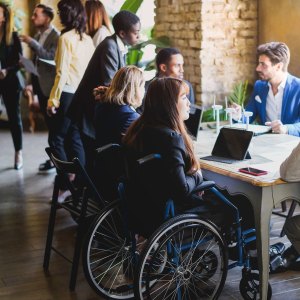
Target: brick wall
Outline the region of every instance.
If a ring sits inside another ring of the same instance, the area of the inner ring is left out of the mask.
[[[257,21],[258,17],[257,6],[257,0],[155,0],[156,6],[155,29],[154,33],[156,37],[163,36],[168,36],[171,40],[173,46],[179,48],[183,55],[185,60],[185,78],[193,84],[195,90],[197,102],[201,102],[205,106],[212,102],[213,95],[217,95],[217,100],[222,101],[224,95],[229,93],[235,83],[248,79],[250,83],[254,81],[255,77],[255,69],[256,61],[255,52],[257,44]]]

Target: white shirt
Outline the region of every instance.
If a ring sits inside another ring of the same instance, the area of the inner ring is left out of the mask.
[[[44,44],[47,38],[51,32],[53,28],[53,25],[50,24],[49,28],[43,32],[40,33],[39,42],[40,45],[43,46],[44,46]]]
[[[273,94],[272,88],[270,83],[268,83],[269,87],[269,91],[267,96],[266,105],[266,120],[270,122],[274,121],[275,120],[281,120],[282,103],[284,90],[286,84],[287,78],[287,74],[285,74],[283,79],[279,86],[278,87],[278,91],[276,95]]]
[[[93,37],[93,42],[95,47],[97,47],[106,37],[111,35],[111,34],[107,27],[103,25],[97,30],[97,31]]]
[[[123,42],[121,38],[117,35],[116,34],[117,40],[116,39],[117,43],[117,44],[120,51],[123,57],[128,53],[128,48]]]

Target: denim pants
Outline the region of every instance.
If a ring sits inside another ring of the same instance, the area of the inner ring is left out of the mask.
[[[76,157],[79,159],[83,166],[85,165],[85,156],[83,146],[80,135],[79,130],[76,124],[72,123],[71,119],[67,115],[67,111],[72,101],[73,95],[72,93],[63,92],[60,99],[60,105],[57,111],[54,115],[49,118],[49,139],[48,141],[50,146],[54,151],[57,157],[58,158],[63,161],[69,161]]]

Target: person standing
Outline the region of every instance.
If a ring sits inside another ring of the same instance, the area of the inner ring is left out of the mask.
[[[33,93],[37,95],[39,102],[41,111],[48,127],[48,117],[46,112],[47,104],[51,89],[53,87],[55,75],[55,65],[49,64],[42,61],[39,59],[54,60],[55,54],[60,33],[51,23],[54,17],[54,10],[50,7],[43,4],[37,4],[34,10],[31,19],[35,27],[38,31],[36,35],[33,38],[26,35],[20,35],[21,41],[29,45],[29,46],[34,53],[33,61],[37,68],[38,76],[32,74],[31,77],[33,88]],[[47,160],[39,166],[39,172],[47,172],[54,170],[54,166],[50,160]]]
[[[63,29],[59,38],[57,51],[55,56],[56,68],[56,75],[54,85],[51,91],[47,104],[47,112],[49,116],[49,142],[50,146],[60,160],[66,161],[76,156],[84,166],[85,163],[85,157],[79,132],[77,126],[73,124],[67,114],[68,109],[73,99],[74,94],[84,73],[89,61],[92,56],[95,49],[91,37],[85,34],[86,26],[86,16],[83,5],[80,0],[62,0],[57,3],[58,12]],[[64,190],[63,183],[61,189]]]
[[[140,19],[134,14],[128,11],[119,11],[113,18],[112,23],[114,28],[115,34],[106,38],[103,42],[98,45],[89,63],[82,79],[76,91],[68,114],[79,127],[86,156],[87,162],[86,164],[88,171],[93,172],[93,167],[95,151],[95,130],[94,117],[96,104],[93,92],[94,88],[101,86],[108,86],[117,71],[125,65],[125,59],[127,52],[127,46],[136,44],[139,39],[140,27],[141,29]]]
[[[104,6],[101,1],[97,0],[89,0],[85,2],[85,8],[87,16],[87,33],[92,37],[95,47],[97,47],[106,37],[111,35],[110,28],[110,21]]]
[[[23,130],[20,109],[20,97],[22,88],[17,73],[19,70],[19,54],[22,54],[22,48],[17,32],[12,32],[13,24],[13,20],[10,8],[4,3],[0,1],[0,64],[1,62],[0,71],[0,93],[2,97],[6,108],[12,137],[15,150],[14,168],[18,170],[23,167],[22,146],[22,134]]]

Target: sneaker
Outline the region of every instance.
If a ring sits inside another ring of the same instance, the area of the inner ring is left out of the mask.
[[[21,150],[17,151],[15,153],[15,158],[14,169],[18,170],[22,169],[23,165],[23,161],[22,152]]]
[[[280,242],[276,243],[272,245],[270,245],[269,250],[269,252],[270,258],[279,254],[283,254],[284,250],[285,250],[285,246],[284,243]]]
[[[46,160],[45,162],[40,164],[39,167],[39,173],[51,173],[55,171],[55,167],[51,161],[52,160]]]
[[[62,204],[66,199],[67,198],[70,196],[71,196],[71,192],[68,190],[65,191],[61,190],[59,194],[57,202],[60,204]]]

